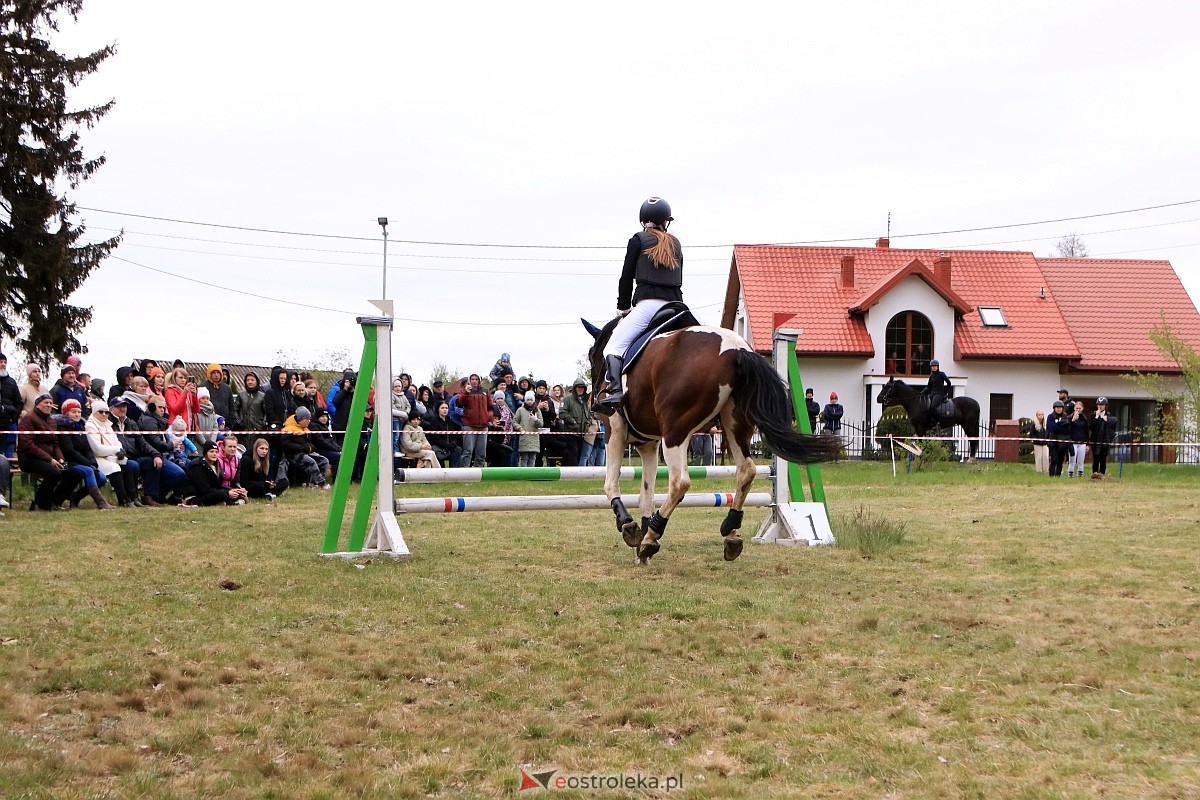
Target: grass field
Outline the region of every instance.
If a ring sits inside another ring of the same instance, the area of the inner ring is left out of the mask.
[[[29,514],[21,503],[0,522],[0,796],[7,798],[265,798],[522,797],[521,772],[682,779],[682,789],[585,789],[566,796],[942,798],[1193,798],[1200,794],[1200,470],[1137,465],[1120,481],[1049,480],[1024,466],[939,464],[894,480],[888,463],[844,463],[824,469],[836,534],[850,530],[853,515],[900,524],[902,534],[814,550],[750,545],[737,563],[721,561],[720,510],[679,510],[652,565],[637,569],[606,511],[401,517],[413,558],[353,563],[317,558],[328,495],[298,490],[271,506]],[[407,487],[411,494],[597,493],[595,485],[535,484]],[[766,512],[747,510],[747,539]]]

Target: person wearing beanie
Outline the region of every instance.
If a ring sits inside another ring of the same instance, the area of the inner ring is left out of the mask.
[[[77,382],[78,372],[75,366],[68,364],[61,368],[60,377],[50,392],[54,400],[55,405],[61,409],[64,403],[69,399],[76,399],[82,407],[87,405],[86,389]]]
[[[0,453],[9,458],[15,455],[16,439],[15,434],[9,432],[15,431],[24,404],[19,386],[16,382],[8,373],[6,355],[0,352]]]
[[[336,476],[341,456],[341,446],[331,432],[331,414],[326,408],[319,408],[313,415],[309,429],[309,439],[316,453],[326,458],[329,462],[331,479]]]
[[[829,435],[839,435],[841,425],[841,421],[844,414],[844,408],[838,401],[838,397],[836,392],[831,392],[828,404],[825,405],[821,415],[823,422],[823,433]]]
[[[38,397],[49,392],[49,387],[44,383],[42,369],[37,363],[31,362],[25,366],[26,380],[20,387],[22,403],[21,417],[31,412]]]
[[[198,408],[195,420],[195,431],[190,438],[200,448],[207,442],[216,442],[216,433],[219,427],[217,420],[221,415],[212,401],[210,389],[206,386],[202,386],[197,390]]]
[[[422,419],[419,414],[412,413],[406,423],[401,436],[401,452],[405,458],[416,460],[418,468],[439,468],[441,465],[424,431],[421,427]]]
[[[316,452],[311,442],[309,429],[312,419],[312,412],[306,406],[298,406],[293,415],[288,417],[283,426],[280,441],[282,457],[297,470],[300,475],[304,476],[301,482],[326,491],[330,489],[325,473],[329,465],[328,459]]]
[[[541,438],[538,432],[545,426],[543,414],[538,407],[538,397],[535,391],[531,390],[524,393],[522,406],[517,411],[513,418],[513,428],[520,433],[517,444],[518,454],[518,467],[534,467],[541,449]]]
[[[55,511],[70,495],[82,477],[78,472],[71,470],[59,446],[58,436],[54,435],[57,427],[52,415],[55,407],[50,393],[44,393],[35,398],[33,410],[19,419],[18,432],[30,434],[19,436],[17,446],[18,464],[22,472],[40,477],[29,511]]]
[[[207,380],[203,382],[200,388],[208,388],[212,405],[218,414],[231,420],[235,417],[233,405],[233,391],[229,383],[225,380],[224,371],[221,365],[216,363],[210,363],[207,368]]]
[[[73,398],[69,398],[62,404],[61,413],[55,420],[59,432],[58,445],[69,470],[78,473],[82,479],[82,485],[70,496],[71,506],[77,509],[84,496],[90,495],[98,510],[109,510],[113,508],[101,494],[101,488],[108,481],[100,470],[97,459],[91,448],[88,436],[84,435],[83,409],[81,403]]]
[[[817,433],[817,421],[820,415],[821,407],[814,399],[814,390],[810,387],[805,390],[805,400],[806,408],[810,423],[810,432]]]

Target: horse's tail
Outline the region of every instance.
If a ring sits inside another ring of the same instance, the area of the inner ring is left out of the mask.
[[[735,377],[732,393],[735,405],[747,419],[757,426],[772,451],[789,462],[801,464],[835,460],[841,455],[841,444],[836,437],[801,434],[790,425],[793,415],[784,383],[775,370],[763,357],[749,350],[738,349],[735,356]]]

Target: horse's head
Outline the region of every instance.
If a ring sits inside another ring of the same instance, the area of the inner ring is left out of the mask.
[[[893,400],[893,396],[896,390],[902,383],[894,378],[890,378],[888,382],[882,388],[877,398],[877,402],[886,408]]]
[[[592,389],[592,396],[597,398],[598,392],[605,381],[606,368],[604,364],[603,350],[621,317],[619,315],[607,323],[601,328],[581,318],[581,322],[585,329],[595,340],[588,353],[588,362],[591,368],[593,384]]]

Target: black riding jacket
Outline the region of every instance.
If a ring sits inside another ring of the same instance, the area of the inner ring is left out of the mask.
[[[681,246],[676,242],[676,258],[679,265],[676,269],[661,268],[651,260],[645,252],[656,244],[657,240],[653,234],[643,231],[634,235],[629,241],[621,276],[619,281],[617,309],[623,311],[645,299],[660,299],[670,301],[682,301],[683,260]],[[633,287],[636,279],[636,291]]]

